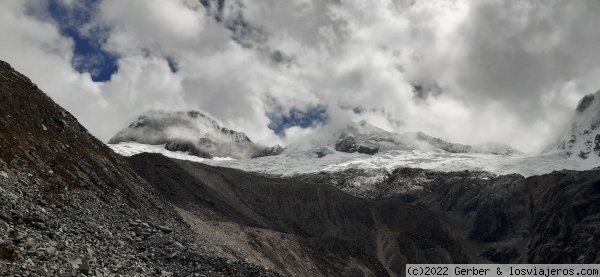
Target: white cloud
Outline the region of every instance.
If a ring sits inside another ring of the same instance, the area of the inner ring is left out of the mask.
[[[48,23],[38,21],[31,17],[25,15],[26,7],[22,1],[13,1],[9,0],[0,2],[0,36],[5,38],[0,45],[0,59],[7,61],[15,68],[27,76],[58,103],[77,116],[82,123],[94,132],[93,126],[101,124],[98,120],[98,106],[103,103],[99,84],[92,82],[90,74],[80,74],[71,67],[70,60],[73,55],[73,41],[60,35],[56,27]]]
[[[176,57],[193,55],[200,53],[219,51],[218,47],[229,41],[229,35],[223,27],[218,25],[207,16],[204,7],[197,1],[178,0],[174,1],[166,0],[130,1],[106,0],[101,2],[95,24],[108,27],[110,31],[105,47],[109,50],[122,55],[132,55],[146,53],[171,56]]]
[[[572,82],[596,67],[595,62],[574,62],[565,64],[555,54],[568,51],[567,56],[579,55],[578,60],[583,60],[591,53],[577,49],[591,49],[598,40],[572,36],[575,26],[588,30],[587,23],[574,20],[584,12],[577,9],[585,4],[552,3],[538,2],[534,3],[509,1],[415,1],[411,3],[384,1],[360,1],[322,2],[319,11],[307,12],[313,5],[275,7],[269,10],[268,6],[252,5],[249,18],[272,32],[270,42],[274,48],[287,48],[305,70],[302,77],[307,79],[315,94],[333,104],[341,102],[346,106],[363,105],[366,111],[357,118],[365,118],[386,129],[394,131],[423,131],[446,139],[469,143],[475,143],[489,140],[506,142],[527,150],[543,142],[549,134],[549,126],[558,125],[569,115],[576,102],[583,94],[592,91],[572,90],[558,94],[553,92],[567,82]],[[443,91],[441,96],[415,101],[411,85],[437,84]],[[566,37],[575,38],[574,42],[567,42],[578,46],[562,51]],[[567,23],[568,28],[543,25],[557,20]],[[286,8],[299,10],[285,21]],[[553,18],[562,8],[567,8],[563,19]],[[319,34],[323,34],[314,41],[307,34]],[[563,74],[576,69],[577,74]],[[576,68],[567,71],[563,66]],[[540,101],[545,95],[547,102]]]
[[[331,0],[327,1],[227,0],[218,23],[214,18],[219,12],[215,5],[208,10],[195,0],[101,1],[92,19],[80,31],[96,35],[97,30],[107,30],[99,40],[104,49],[118,56],[119,71],[107,83],[94,83],[88,74],[79,74],[72,67],[74,41],[64,37],[37,5],[36,14],[28,13],[24,1],[0,1],[0,35],[6,39],[0,46],[0,57],[30,77],[60,104],[69,110],[100,139],[105,140],[147,109],[199,109],[207,112],[229,127],[246,132],[253,140],[267,144],[286,142],[267,127],[272,113],[283,115],[291,110],[326,104],[332,124],[363,119],[389,131],[420,131],[452,141],[467,143],[490,141],[504,142],[526,151],[543,143],[569,115],[580,97],[600,87],[600,58],[593,53],[600,47],[600,35],[595,30],[600,22],[594,15],[600,8],[597,1],[523,1],[501,0],[473,1]],[[312,132],[314,127],[304,128],[294,127],[286,132],[288,139]],[[273,61],[272,56],[275,50],[282,52],[283,62]],[[234,41],[232,36],[253,42],[244,47]],[[360,115],[337,106],[362,108]],[[177,63],[177,72],[171,72],[167,58]],[[421,97],[417,97],[413,90],[414,85],[422,86]],[[232,24],[238,24],[235,35],[229,28]],[[63,0],[69,7],[78,2]]]

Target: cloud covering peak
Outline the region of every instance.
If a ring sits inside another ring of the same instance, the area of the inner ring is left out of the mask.
[[[226,126],[244,132],[253,140],[267,145],[284,144],[325,124],[346,124],[350,120],[365,120],[383,129],[396,132],[419,131],[454,142],[473,144],[489,141],[503,142],[525,151],[542,146],[558,127],[568,120],[581,96],[600,89],[600,56],[593,54],[600,44],[600,34],[594,30],[600,25],[600,1],[530,1],[492,0],[480,1],[376,0],[296,0],[283,2],[275,0],[148,0],[144,1],[78,0],[7,0],[0,3],[0,35],[6,39],[0,46],[0,57],[28,76],[55,100],[69,110],[95,135],[105,141],[146,110],[201,110],[216,118]],[[102,69],[115,67],[104,81],[94,77]]]

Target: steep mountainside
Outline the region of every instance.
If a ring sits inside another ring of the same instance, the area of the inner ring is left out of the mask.
[[[578,104],[574,115],[567,129],[558,137],[556,141],[545,149],[544,153],[557,153],[562,156],[568,158],[572,158],[588,160],[600,165],[600,90],[594,94],[590,94],[583,97]]]
[[[282,150],[280,146],[267,147],[254,143],[243,133],[222,127],[213,119],[197,111],[179,112],[149,111],[127,127],[119,132],[109,140],[109,144],[117,144],[123,142],[135,142],[153,145],[165,145],[166,150],[188,152],[193,155],[204,158],[225,157],[240,159],[252,158],[279,154]]]
[[[160,192],[178,207],[190,213],[190,222],[195,222],[195,229],[203,233],[219,233],[227,237],[228,245],[240,249],[249,261],[263,264],[293,276],[399,276],[405,262],[477,262],[482,261],[470,242],[453,234],[457,230],[448,221],[421,207],[408,205],[400,198],[370,200],[353,197],[328,184],[306,182],[300,179],[269,177],[233,169],[213,167],[198,163],[169,159],[159,154],[141,154],[127,158],[133,168]],[[431,250],[432,245],[424,246],[410,237],[421,233],[429,239],[444,246]],[[394,240],[400,240],[405,244],[398,248]],[[236,226],[232,227],[228,222],[235,222]]]
[[[125,276],[179,276],[198,273],[214,276],[278,275],[261,267],[217,257],[189,228],[168,202],[164,201],[122,158],[88,133],[73,116],[57,105],[26,77],[15,71],[7,63],[0,61],[0,167],[0,275],[6,276],[108,276],[119,274]]]
[[[368,199],[402,198],[406,203],[424,208],[451,220],[457,226],[465,226],[459,234],[478,245],[480,255],[493,262],[506,263],[520,262],[537,263],[600,263],[599,249],[600,229],[600,170],[580,171],[556,171],[552,173],[527,178],[517,175],[494,176],[483,172],[434,172],[426,170],[404,168],[395,170],[386,177],[378,180],[371,185],[360,189],[358,179],[368,176],[368,172],[355,170],[325,174],[306,175],[304,180],[313,183],[326,183],[337,187],[355,196]]]
[[[368,190],[358,190],[356,179],[369,173],[355,170],[281,178],[167,158],[157,154],[141,154],[127,158],[134,169],[176,206],[190,214],[188,220],[199,233],[219,233],[225,237],[214,239],[216,247],[237,248],[249,261],[267,265],[288,274],[298,276],[403,276],[405,263],[598,263],[600,246],[600,171],[565,171],[527,178],[517,175],[496,176],[483,172],[443,172],[406,168],[394,170]]]

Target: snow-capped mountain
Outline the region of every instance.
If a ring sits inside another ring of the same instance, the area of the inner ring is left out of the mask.
[[[109,140],[108,144],[115,144],[133,142],[150,145],[164,145],[165,150],[187,152],[193,155],[204,158],[227,157],[242,159],[266,156],[279,154],[282,150],[280,146],[266,147],[252,142],[244,133],[235,131],[221,126],[213,119],[203,113],[196,111],[179,112],[149,111],[140,117],[126,128],[120,131]]]
[[[578,104],[572,119],[566,130],[559,136],[555,142],[550,145],[545,149],[544,153],[555,153],[566,158],[573,159],[580,159],[587,160],[600,164],[600,90],[594,94],[590,94],[583,97]]]
[[[387,152],[392,150],[401,151],[409,151],[416,150],[435,153],[472,153],[498,155],[511,156],[522,155],[522,152],[502,143],[486,143],[473,146],[447,142],[441,139],[427,135],[421,132],[412,132],[400,134],[386,131],[370,124],[364,120],[357,123],[351,123],[342,128],[336,129],[332,127],[325,127],[298,143],[294,143],[285,149],[284,153],[314,150],[316,154],[322,157],[334,151],[350,153],[359,153],[372,155],[381,152]]]
[[[293,175],[325,171],[332,172],[355,168],[359,169],[392,170],[399,167],[411,167],[443,171],[480,170],[500,174],[518,173],[527,176],[542,174],[563,169],[588,170],[600,166],[600,92],[584,97],[579,103],[569,128],[541,155],[528,157],[518,150],[502,143],[487,143],[470,145],[448,142],[421,132],[397,133],[389,132],[372,125],[365,121],[353,122],[340,126],[323,126],[304,138],[292,143],[285,148],[257,146],[242,133],[224,128],[207,116],[197,112],[177,113],[151,112],[145,115],[111,139],[111,143],[130,142],[110,145],[116,152],[126,156],[147,152],[159,153],[171,157],[244,170],[279,175]],[[254,159],[243,159],[250,157],[261,157]]]
[[[386,131],[363,121],[342,126],[323,126],[308,136],[289,145],[284,149],[276,147],[263,157],[252,159],[243,159],[230,155],[213,155],[213,157],[200,155],[184,147],[176,148],[169,147],[167,140],[178,140],[182,137],[171,136],[165,139],[165,123],[147,130],[137,130],[143,125],[152,125],[154,121],[142,117],[139,123],[134,123],[132,127],[121,132],[110,142],[129,141],[128,143],[111,144],[111,148],[122,155],[129,156],[144,152],[159,153],[169,157],[257,172],[279,175],[291,175],[325,171],[339,171],[351,168],[392,170],[398,167],[414,167],[444,171],[471,170],[483,170],[500,174],[519,173],[527,176],[562,168],[564,165],[553,165],[554,158],[527,158],[519,151],[507,145],[498,143],[488,143],[476,145],[466,145],[447,142],[420,132],[400,134]],[[131,134],[145,135],[157,133],[161,136],[154,136],[162,139],[148,143],[143,139],[130,138]],[[219,126],[208,130],[221,130]],[[182,117],[177,117],[178,123]],[[188,126],[189,122],[182,125]],[[184,133],[179,131],[174,134]],[[166,150],[162,144],[166,144]],[[575,165],[566,167],[578,167]]]

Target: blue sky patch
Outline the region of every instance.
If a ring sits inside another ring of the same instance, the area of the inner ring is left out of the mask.
[[[306,128],[318,124],[325,124],[328,119],[327,111],[326,107],[322,105],[318,105],[302,110],[296,108],[292,108],[289,113],[283,116],[277,116],[273,114],[267,116],[272,120],[268,127],[275,132],[278,136],[283,136],[285,130],[291,127],[297,126],[302,128]]]
[[[94,30],[91,35],[85,35],[80,32],[80,27],[90,21],[98,1],[96,0],[83,0],[73,7],[68,7],[58,0],[50,0],[48,3],[48,11],[52,19],[57,22],[59,28],[62,35],[73,39],[74,43],[74,56],[71,62],[74,69],[81,73],[87,72],[91,74],[93,81],[98,82],[108,81],[111,77],[118,69],[117,63],[118,57],[103,50],[101,45],[102,39],[102,30]]]

